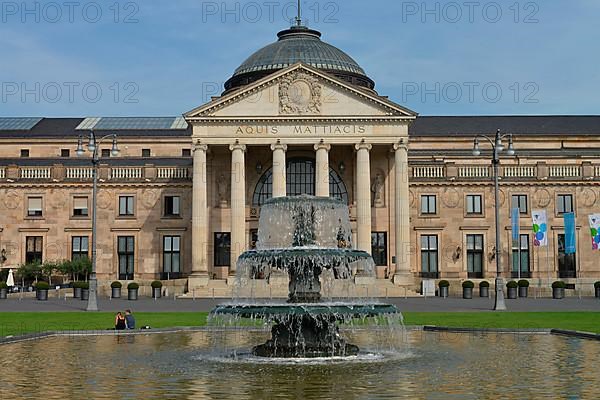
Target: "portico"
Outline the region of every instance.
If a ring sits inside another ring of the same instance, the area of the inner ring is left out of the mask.
[[[303,63],[298,63],[221,97],[184,115],[193,128],[194,157],[192,245],[194,265],[190,286],[205,286],[209,279],[225,277],[216,273],[215,256],[210,254],[215,248],[214,238],[222,231],[230,234],[228,276],[234,275],[237,257],[252,245],[261,203],[267,198],[306,193],[319,196],[334,197],[349,202],[354,235],[354,247],[371,253],[373,228],[385,230],[390,242],[390,253],[395,255],[396,264],[387,262],[387,277],[402,285],[411,285],[410,258],[408,252],[410,237],[407,145],[408,141],[408,127],[416,114],[379,96],[375,92],[359,89]],[[382,219],[384,208],[392,218]],[[377,152],[377,162],[372,162],[372,152]]]

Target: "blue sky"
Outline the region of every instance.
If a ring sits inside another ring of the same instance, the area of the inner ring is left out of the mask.
[[[164,116],[179,115],[205,102],[252,52],[274,41],[278,31],[287,27],[295,11],[294,1],[195,1],[187,0],[118,2],[118,13],[114,1],[83,1],[67,6],[67,2],[26,2],[28,10],[19,2],[3,2],[0,18],[0,116]],[[325,0],[302,2],[310,26],[323,32],[324,40],[340,48],[356,59],[376,83],[378,92],[424,115],[585,114],[599,114],[600,61],[598,20],[600,16],[600,2],[596,0],[492,1],[470,2]]]

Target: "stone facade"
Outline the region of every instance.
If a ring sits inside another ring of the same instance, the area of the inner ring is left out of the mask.
[[[493,184],[488,156],[472,157],[473,133],[464,131],[450,135],[428,134],[427,126],[412,130],[418,115],[368,90],[356,88],[304,64],[296,64],[184,114],[190,128],[176,130],[114,129],[122,152],[117,158],[104,158],[99,168],[98,223],[98,277],[104,284],[119,278],[119,237],[134,237],[132,280],[165,279],[164,236],[180,237],[180,271],[172,278],[188,278],[188,291],[219,287],[218,282],[231,284],[238,254],[251,247],[261,209],[254,198],[266,172],[272,171],[272,196],[283,196],[287,194],[286,160],[311,159],[315,167],[314,193],[327,197],[333,172],[343,184],[350,208],[355,247],[372,251],[372,232],[381,233],[379,279],[388,283],[415,289],[423,278],[459,280],[470,278],[492,280],[496,275]],[[523,275],[532,279],[533,284],[543,286],[560,277],[576,285],[586,285],[600,278],[600,269],[590,243],[587,216],[599,210],[600,157],[592,150],[598,147],[597,135],[557,133],[540,137],[536,132],[515,132],[516,156],[501,159],[502,276],[512,276],[510,209],[513,195],[521,195],[526,204],[521,221],[522,234],[527,234],[527,268]],[[42,237],[42,260],[70,259],[74,237],[91,237],[91,159],[75,159],[77,137],[88,133],[72,124],[68,132],[0,132],[0,247],[6,250],[4,267],[20,265],[27,260],[26,237]],[[574,271],[562,271],[558,247],[559,235],[565,230],[559,208],[560,195],[571,195],[577,218],[578,245]],[[549,220],[549,248],[536,248],[532,245],[531,210],[547,209]],[[469,235],[482,235],[481,273],[469,273]],[[437,237],[435,269],[423,274],[422,236]],[[216,263],[215,234],[230,234],[230,259]],[[86,217],[74,215],[75,199],[86,198],[90,211]],[[166,213],[166,197],[179,197],[180,211],[177,216]],[[481,213],[467,213],[468,196],[481,196]],[[132,197],[133,215],[120,215],[120,197]],[[42,198],[41,215],[28,215],[31,198]],[[429,196],[435,204],[430,213],[422,213],[422,196]]]

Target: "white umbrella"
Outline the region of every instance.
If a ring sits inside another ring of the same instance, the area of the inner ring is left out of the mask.
[[[14,280],[13,271],[14,270],[10,269],[8,275],[7,281],[6,283],[8,287],[10,287],[14,286]]]

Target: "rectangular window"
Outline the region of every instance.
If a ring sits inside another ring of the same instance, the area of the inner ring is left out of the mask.
[[[73,236],[72,239],[72,249],[71,260],[81,259],[82,258],[89,258],[89,238],[86,236]]]
[[[434,195],[422,195],[421,198],[421,213],[426,215],[429,214],[435,214],[437,213],[436,206],[436,196]]]
[[[421,235],[421,274],[423,278],[436,279],[438,278],[438,235]]]
[[[512,277],[515,278],[521,277],[522,278],[530,278],[530,268],[529,245],[529,235],[525,234],[520,236],[520,243],[518,244],[513,241],[512,248]],[[520,247],[520,253],[519,250],[519,245]],[[520,276],[519,273],[519,268],[520,270]]]
[[[570,194],[562,194],[557,196],[557,213],[560,214],[569,213],[573,212],[573,196]]]
[[[119,199],[119,215],[122,216],[134,216],[134,197],[132,196],[120,196]]]
[[[26,249],[25,264],[42,264],[43,248],[43,237],[26,237]]]
[[[467,215],[481,215],[482,213],[482,196],[480,195],[467,195],[466,200]]]
[[[372,236],[371,253],[376,266],[388,266],[387,247],[387,232],[372,232]]]
[[[214,266],[219,267],[230,266],[230,257],[231,237],[230,233],[214,233]]]
[[[88,202],[88,197],[84,197],[83,196],[79,197],[74,197],[73,206],[73,216],[78,217],[86,217],[89,215]]]
[[[169,217],[173,217],[180,216],[180,197],[178,196],[165,196],[164,201],[164,216]]]
[[[558,234],[558,256],[559,278],[576,278],[576,254],[565,254],[565,234]]]
[[[111,150],[109,149],[102,149],[101,152],[101,157],[104,158],[110,158],[111,156]]]
[[[119,280],[134,280],[134,260],[135,240],[133,236],[118,236],[118,253],[119,275]]]
[[[250,249],[256,249],[257,244],[258,240],[258,230],[256,229],[251,229],[250,232]]]
[[[181,237],[179,236],[163,236],[163,270],[162,279],[179,279],[181,272],[180,247]]]
[[[151,157],[151,149],[142,149],[142,157]]]
[[[43,201],[42,197],[28,197],[28,207],[27,216],[30,217],[42,217],[43,215],[43,210],[42,205]]]
[[[64,158],[69,158],[70,156],[70,150],[68,149],[61,149],[61,157]]]
[[[484,244],[483,235],[467,235],[467,270],[469,278],[483,278],[483,254]]]
[[[182,157],[191,157],[191,149],[182,149]]]
[[[527,195],[512,195],[511,209],[518,208],[519,208],[520,215],[521,214],[528,214],[528,199]]]
[[[30,151],[27,149],[21,149],[20,152],[20,157],[23,158],[28,158],[30,155]]]

